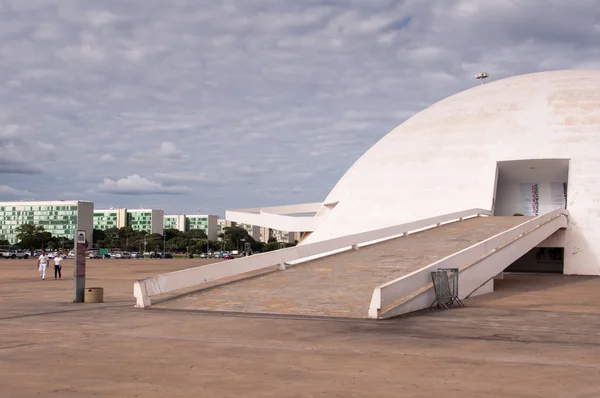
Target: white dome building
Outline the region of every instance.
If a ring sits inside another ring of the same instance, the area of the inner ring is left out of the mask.
[[[314,208],[318,215],[312,220],[305,220],[305,231],[312,231],[301,241],[302,245],[474,208],[490,209],[494,215],[541,215],[556,208],[567,207],[570,213],[569,230],[557,232],[552,238],[552,246],[564,247],[564,274],[600,275],[600,71],[578,71],[542,72],[509,78],[477,86],[442,100],[410,118],[386,135],[360,158],[338,182],[322,204]],[[274,220],[267,209],[248,209],[261,215],[263,227],[274,221],[282,230],[287,226],[278,219]],[[250,219],[242,216],[237,221],[250,223]],[[290,221],[288,230],[301,230],[294,227]],[[287,214],[273,209],[272,213]],[[234,217],[242,214],[231,211]]]
[[[226,211],[227,220],[287,231],[306,232],[298,246],[233,260],[222,265],[192,268],[136,282],[134,289],[138,307],[151,305],[150,297],[219,279],[261,270],[273,271],[274,264],[284,271],[289,266],[353,249],[348,255],[328,258],[321,264],[273,274],[277,283],[267,284],[262,281],[263,297],[276,297],[295,308],[294,313],[305,314],[310,303],[327,303],[327,309],[317,306],[315,311],[331,313],[336,308],[345,316],[351,313],[372,318],[385,318],[429,307],[435,301],[441,303],[431,273],[459,271],[461,291],[453,284],[457,297],[464,298],[493,291],[494,278],[501,278],[504,270],[556,272],[600,276],[600,71],[554,71],[514,77],[475,87],[438,102],[395,128],[364,154],[344,175],[322,203],[318,203]],[[240,283],[240,295],[237,300],[252,303],[257,299],[256,286],[249,282],[245,289]],[[385,240],[389,241],[387,248],[375,245],[371,250],[362,248]],[[516,214],[541,217],[517,219]],[[297,217],[301,213],[313,213],[317,216]],[[427,229],[422,235],[412,233]]]

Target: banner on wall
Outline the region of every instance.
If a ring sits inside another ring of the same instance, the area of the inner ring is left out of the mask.
[[[521,195],[521,202],[522,214],[525,216],[539,216],[539,189],[538,184],[524,183],[520,185]]]
[[[567,183],[550,183],[550,197],[551,201],[552,209],[562,209],[566,208],[566,189]]]

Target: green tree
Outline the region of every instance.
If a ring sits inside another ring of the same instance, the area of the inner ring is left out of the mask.
[[[209,249],[214,252],[215,251],[221,251],[222,247],[222,242],[220,241],[209,241]]]
[[[165,231],[164,229],[164,234],[167,241],[169,241],[177,237],[180,237],[184,234],[182,232],[177,229],[166,229]]]
[[[234,249],[238,250],[243,249],[243,243],[249,242],[253,245],[255,244],[255,240],[251,237],[245,229],[241,227],[233,226],[235,227],[228,227],[224,228],[224,232],[225,242],[229,248],[230,245]]]
[[[205,231],[200,229],[193,229],[188,231],[183,235],[189,239],[207,239],[208,237]]]
[[[104,231],[105,235],[105,239],[97,244],[101,247],[110,248],[116,248],[120,247],[120,239],[119,234],[120,230],[117,228],[111,228]]]
[[[190,240],[186,238],[182,237],[175,237],[167,241],[167,249],[171,251],[185,251],[189,245],[190,244]]]
[[[162,235],[157,233],[152,233],[154,234],[149,234],[146,236],[147,248],[148,251],[162,251],[163,247],[163,237]]]
[[[106,235],[104,231],[99,229],[93,229],[93,238],[92,242],[97,245],[100,242],[98,241],[103,241],[106,239]]]
[[[206,239],[196,239],[195,241],[195,245],[193,246],[194,252],[195,253],[203,253],[207,252],[207,245],[210,246],[210,242]]]
[[[22,224],[16,228],[17,236],[18,241],[19,239],[19,246],[24,249],[35,248],[39,247],[44,248],[50,243],[52,239],[52,235],[48,232],[45,231],[42,225],[37,226],[33,224]]]

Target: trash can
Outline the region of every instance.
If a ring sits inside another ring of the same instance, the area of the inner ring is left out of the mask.
[[[84,302],[87,303],[103,303],[103,288],[99,287],[92,287],[88,288],[85,288],[84,297]]]

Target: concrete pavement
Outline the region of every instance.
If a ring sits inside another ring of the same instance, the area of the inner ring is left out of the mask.
[[[105,286],[106,304],[71,304],[71,279],[38,281],[35,269],[18,260],[0,261],[0,396],[4,398],[55,397],[358,397],[595,397],[600,396],[600,312],[597,304],[600,299],[600,277],[510,276],[496,284],[496,293],[467,300],[465,308],[442,312],[435,311],[383,322],[339,319],[299,319],[281,316],[227,315],[183,310],[135,309],[130,287],[134,279],[191,266],[193,260],[141,260],[136,263],[112,261],[89,266],[90,285]]]

